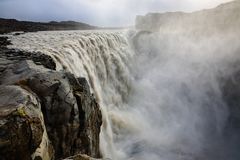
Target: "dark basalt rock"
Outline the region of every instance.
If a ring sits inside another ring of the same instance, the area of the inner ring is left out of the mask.
[[[30,159],[41,160],[45,160],[60,159],[76,155],[83,154],[96,158],[100,158],[99,139],[100,129],[102,122],[102,118],[100,108],[90,90],[88,83],[85,78],[80,77],[78,78],[72,74],[67,72],[59,72],[55,71],[56,65],[51,57],[38,52],[34,53],[5,48],[11,43],[5,38],[0,36],[0,159],[5,160],[26,160]]]
[[[53,145],[55,153],[55,158],[59,159],[77,154],[86,154],[96,158],[100,157],[99,142],[100,127],[102,122],[101,112],[95,98],[90,94],[89,87],[84,79],[79,77],[80,81],[70,73],[63,73],[47,69],[40,65],[36,65],[31,61],[23,61],[13,65],[5,70],[0,77],[2,85],[15,85],[20,86],[26,90],[35,93],[41,108],[44,118],[44,123],[46,127],[48,136]],[[24,141],[29,145],[30,139],[28,136]],[[40,146],[36,142],[36,146]],[[32,155],[31,151],[28,155]],[[11,154],[16,156],[18,154]],[[21,121],[17,123],[21,123]],[[37,148],[33,148],[32,150]]]

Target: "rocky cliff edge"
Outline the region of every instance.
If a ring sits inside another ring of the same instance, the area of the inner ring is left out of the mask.
[[[63,159],[69,157],[68,159],[92,159],[101,157],[99,146],[99,136],[102,119],[100,108],[94,97],[90,92],[89,85],[85,78],[80,77],[76,77],[72,74],[67,72],[59,72],[54,70],[55,64],[50,57],[39,53],[29,53],[11,49],[7,49],[6,45],[10,43],[7,38],[1,37],[0,50],[0,159],[5,160],[32,160],[44,160]],[[85,154],[89,156],[81,155]]]

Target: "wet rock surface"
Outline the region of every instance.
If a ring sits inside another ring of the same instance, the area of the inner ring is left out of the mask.
[[[8,49],[2,46],[0,49],[0,136],[0,159],[6,160],[17,159],[23,160],[34,159],[39,160],[61,159],[80,154],[86,154],[97,159],[101,157],[99,146],[99,137],[102,120],[101,112],[99,106],[91,92],[86,79],[81,77],[76,77],[72,74],[67,72],[61,72],[55,71],[55,64],[51,58],[39,53],[30,53]]]
[[[36,97],[31,93],[25,90],[18,86],[9,85],[1,85],[0,88],[0,149],[0,159],[6,160],[17,159],[17,157],[22,157],[19,159],[31,159],[31,156],[41,143],[43,135],[44,129],[43,122],[43,118],[41,112],[41,106],[38,101]]]

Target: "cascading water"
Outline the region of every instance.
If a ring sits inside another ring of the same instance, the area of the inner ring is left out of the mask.
[[[81,32],[69,31],[67,32],[46,32],[30,33],[19,36],[12,39],[13,47],[16,48],[31,51],[38,51],[52,56],[57,63],[57,70],[66,70],[71,72],[77,76],[86,77],[90,85],[92,90],[101,107],[103,118],[103,123],[100,142],[102,151],[104,157],[109,157],[115,159],[117,156],[116,150],[114,146],[111,123],[109,119],[109,113],[123,106],[123,102],[129,96],[130,84],[129,61],[134,54],[130,50],[127,39],[124,37],[124,33],[116,31],[97,32],[87,31]]]
[[[65,69],[79,76],[87,77],[92,89],[101,106],[104,117],[101,136],[101,148],[104,156],[112,159],[147,160],[195,160],[199,159],[214,160],[239,159],[239,154],[236,148],[240,145],[234,140],[226,139],[223,134],[228,116],[228,108],[223,100],[220,79],[230,75],[234,71],[231,67],[232,63],[239,60],[239,38],[235,35],[218,35],[199,39],[174,33],[147,33],[139,36],[123,31],[94,31],[72,32],[47,32],[29,33],[11,38],[14,48],[32,51],[39,51],[52,56],[57,63],[57,70]]]

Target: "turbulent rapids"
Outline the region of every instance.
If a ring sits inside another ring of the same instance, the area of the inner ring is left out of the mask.
[[[214,160],[239,159],[238,149],[239,145],[239,140],[228,127],[229,108],[223,98],[223,91],[224,79],[240,69],[233,64],[239,60],[239,38],[234,35],[219,35],[206,38],[194,38],[180,34],[164,33],[142,33],[138,34],[133,31],[69,31],[67,32],[48,32],[28,33],[10,38],[13,44],[11,47],[29,51],[39,51],[50,56],[56,61],[58,70],[67,70],[78,76],[86,77],[90,84],[92,91],[100,104],[103,114],[103,124],[101,134],[101,149],[104,157],[116,160],[148,160],[195,160],[199,159]]]

